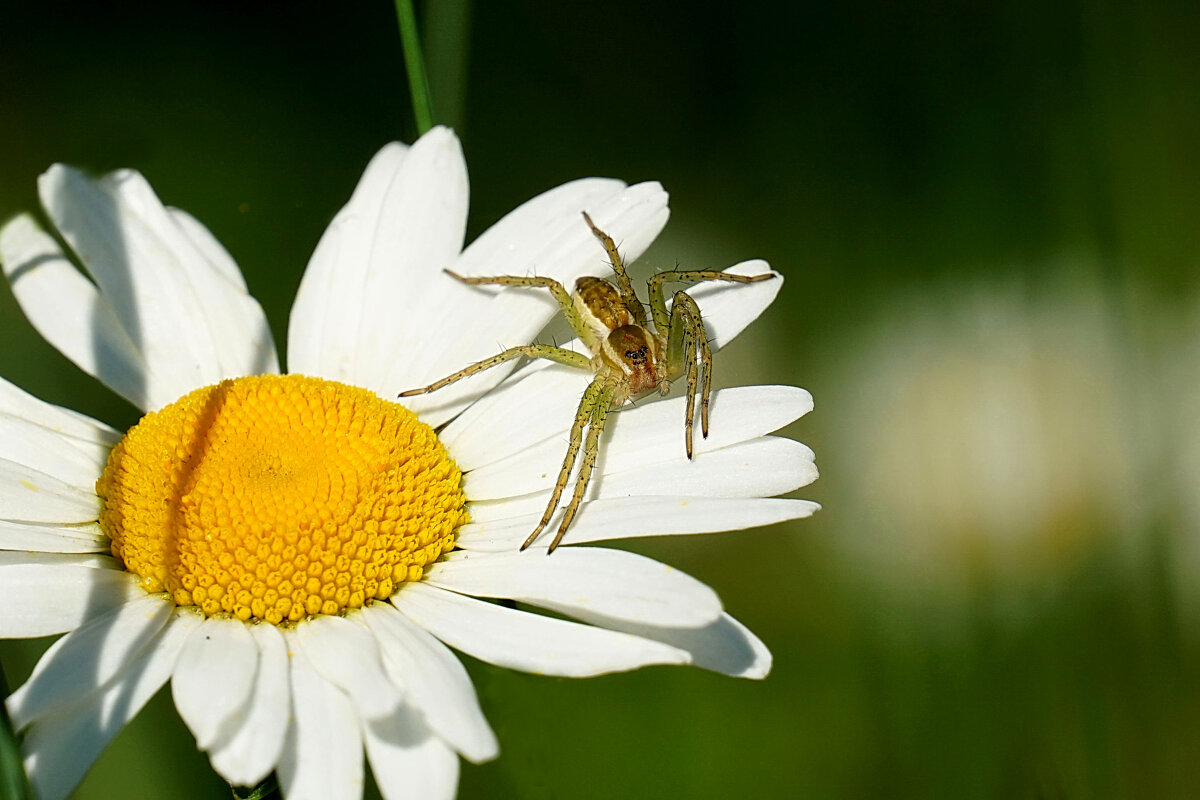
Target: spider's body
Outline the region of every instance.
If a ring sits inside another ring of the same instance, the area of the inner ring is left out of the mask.
[[[640,302],[636,304],[641,320],[627,307],[618,290],[612,283],[595,277],[585,276],[578,279],[572,297],[573,305],[586,327],[593,334],[591,342],[583,337],[593,354],[591,366],[596,375],[607,369],[624,375],[625,391],[623,396],[614,398],[613,407],[621,405],[630,397],[655,389],[665,394],[669,390],[670,378],[659,363],[661,355],[666,348],[665,338],[647,328]]]
[[[647,320],[645,308],[635,293],[613,239],[596,227],[585,211],[584,219],[608,253],[617,283],[589,276],[579,278],[571,294],[555,279],[536,277],[464,277],[448,271],[451,276],[467,284],[539,287],[550,289],[571,327],[589,349],[592,357],[550,345],[517,346],[474,364],[423,388],[402,392],[401,397],[427,393],[491,367],[519,357],[543,358],[590,370],[595,376],[581,399],[570,434],[568,450],[544,515],[521,549],[531,546],[553,516],[582,446],[584,454],[572,496],[548,552],[552,552],[562,540],[582,502],[598,453],[600,436],[609,411],[653,389],[666,394],[672,381],[686,371],[685,449],[689,460],[693,454],[693,424],[697,389],[701,397],[701,432],[707,438],[711,363],[711,352],[698,305],[685,291],[676,291],[672,308],[667,311],[662,283],[717,280],[747,283],[771,279],[773,274],[745,276],[708,270],[662,272],[651,277],[648,283],[653,328]]]

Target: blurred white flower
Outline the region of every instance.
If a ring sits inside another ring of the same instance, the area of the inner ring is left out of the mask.
[[[1162,381],[1155,385],[1155,405],[1160,463],[1167,480],[1154,483],[1155,496],[1166,510],[1162,516],[1165,554],[1175,593],[1189,622],[1184,627],[1194,636],[1200,634],[1200,308],[1194,299],[1182,319],[1163,316],[1167,322],[1157,331],[1166,343],[1160,364]]]
[[[1035,297],[1017,287],[980,286],[967,291],[942,289],[897,303],[883,319],[866,325],[861,346],[846,355],[832,401],[839,409],[829,444],[834,474],[826,488],[836,494],[845,539],[885,578],[906,591],[960,589],[978,580],[1025,583],[1054,574],[1091,550],[1097,539],[1140,518],[1140,459],[1126,339],[1100,294],[1090,284],[1078,283]]]

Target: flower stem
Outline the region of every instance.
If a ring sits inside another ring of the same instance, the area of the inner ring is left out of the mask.
[[[415,119],[419,136],[428,131],[433,126],[433,116],[428,83],[424,67],[415,17],[411,0],[395,0],[399,26]]]
[[[18,743],[4,702],[0,699],[0,797],[16,800],[30,800],[32,796],[24,770]],[[0,698],[6,699],[9,694],[7,680],[0,666]]]
[[[465,101],[470,34],[471,0],[439,0],[423,5],[422,22],[422,40],[431,95],[438,96],[438,123],[447,125],[462,134],[465,122]]]
[[[232,797],[236,800],[264,800],[274,794],[278,791],[278,784],[273,775],[249,793],[245,795],[239,794],[237,790],[231,787]]]

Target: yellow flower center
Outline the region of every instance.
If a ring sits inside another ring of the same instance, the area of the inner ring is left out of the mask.
[[[112,541],[112,552],[149,592],[167,591],[178,605],[196,605],[208,616],[225,613],[279,624],[318,614],[336,614],[391,595],[402,582],[420,580],[425,566],[453,547],[455,530],[467,520],[460,472],[429,427],[402,406],[382,400],[367,390],[300,375],[245,377],[202,388],[145,417],[115,447],[95,488],[103,503],[100,524]]]

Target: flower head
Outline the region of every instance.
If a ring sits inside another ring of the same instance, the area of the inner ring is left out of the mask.
[[[126,434],[0,383],[0,592],[7,608],[0,635],[24,638],[63,633],[7,704],[24,737],[25,765],[41,798],[68,795],[112,736],[168,681],[177,708],[216,770],[233,784],[252,785],[275,770],[286,797],[356,797],[362,789],[364,749],[384,797],[453,797],[460,755],[476,762],[492,758],[499,748],[452,647],[492,663],[544,674],[585,676],[655,664],[691,664],[749,678],[766,675],[771,657],[760,641],[725,612],[709,587],[652,560],[610,548],[516,549],[541,511],[586,375],[541,363],[490,372],[400,406],[397,393],[536,335],[555,309],[540,296],[475,291],[442,274],[538,273],[565,280],[607,269],[578,213],[586,208],[636,258],[667,221],[666,195],[659,186],[589,178],[557,187],[516,209],[463,250],[468,181],[454,134],[437,128],[410,147],[390,144],[377,155],[312,256],[291,315],[287,375],[281,375],[266,321],[230,256],[197,220],[160,202],[141,175],[125,170],[94,181],[72,168],[54,167],[38,183],[43,206],[70,255],[27,214],[0,230],[0,258],[15,295],[36,328],[73,362],[148,413]],[[812,502],[774,498],[816,478],[811,451],[796,442],[766,435],[810,410],[808,393],[792,387],[747,387],[714,394],[711,435],[688,462],[678,440],[683,398],[644,404],[617,414],[599,473],[564,543],[751,527],[809,515]],[[772,301],[780,280],[747,286],[709,286],[695,291],[715,344],[729,341]],[[487,598],[507,598],[579,621],[493,604]],[[752,261],[732,269],[762,272],[767,265]]]

